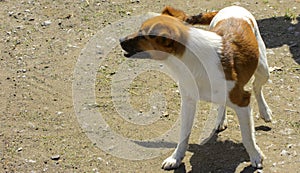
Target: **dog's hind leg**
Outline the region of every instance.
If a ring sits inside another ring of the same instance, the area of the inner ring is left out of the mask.
[[[255,79],[253,83],[253,88],[256,100],[257,100],[258,105],[261,118],[263,118],[265,122],[270,122],[272,119],[272,112],[268,106],[265,100],[262,90],[262,86],[268,81],[269,77],[269,69],[266,56],[266,49],[261,37],[258,34],[257,38],[259,46],[260,56],[258,66],[256,71],[254,75],[255,77]]]
[[[169,170],[174,169],[179,167],[184,156],[188,145],[189,135],[190,135],[196,109],[196,100],[193,99],[189,97],[183,96],[182,95],[181,114],[181,127],[179,143],[178,143],[176,148],[172,155],[166,159],[164,161],[162,165],[162,169]]]
[[[226,106],[222,105],[220,105],[218,109],[218,117],[216,127],[217,132],[219,132],[224,131],[227,127],[228,125],[226,113]]]
[[[251,114],[251,110],[250,106],[242,107],[235,106],[235,108],[234,108],[238,117],[241,132],[242,136],[242,140],[245,147],[250,157],[251,162],[252,166],[258,168],[262,168],[262,163],[264,156],[260,149],[256,144],[255,139],[255,134],[253,118]]]

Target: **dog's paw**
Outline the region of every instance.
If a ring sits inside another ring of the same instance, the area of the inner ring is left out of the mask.
[[[263,167],[263,161],[265,157],[262,153],[257,154],[256,156],[252,157],[250,157],[252,167],[254,167],[258,169],[262,169]]]
[[[172,157],[168,157],[167,160],[166,158],[162,164],[162,169],[166,170],[170,170],[175,169],[179,167],[181,163],[181,161],[182,160],[178,159]]]
[[[260,110],[260,115],[262,119],[266,122],[271,122],[272,120],[272,113],[271,109],[267,108],[263,110]]]

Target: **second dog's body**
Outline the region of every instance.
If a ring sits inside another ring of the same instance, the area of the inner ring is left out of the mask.
[[[192,126],[196,108],[196,102],[200,99],[216,103],[220,105],[219,112],[219,129],[221,130],[227,127],[225,105],[233,108],[237,113],[241,129],[243,143],[250,157],[251,162],[253,166],[258,167],[262,166],[263,155],[255,141],[253,120],[249,104],[250,100],[250,93],[244,90],[244,87],[254,73],[255,79],[254,84],[254,92],[258,103],[261,116],[267,121],[271,121],[271,112],[266,103],[262,94],[262,86],[267,80],[269,75],[266,57],[266,49],[261,37],[254,17],[244,8],[234,6],[225,8],[212,16],[212,21],[210,25],[210,31],[201,30],[184,24],[182,20],[186,21],[187,17],[184,13],[179,13],[174,16],[174,9],[170,8],[164,10],[162,15],[150,19],[143,23],[140,30],[136,33],[120,40],[122,48],[127,52],[126,57],[148,58],[161,60],[172,70],[179,80],[179,85],[182,97],[181,112],[181,125],[180,140],[173,154],[163,162],[162,168],[167,169],[177,168],[180,164],[184,156]]]

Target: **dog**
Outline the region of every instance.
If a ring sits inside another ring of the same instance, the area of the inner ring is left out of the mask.
[[[262,87],[267,81],[269,77],[268,65],[266,57],[266,48],[261,36],[255,19],[251,13],[242,7],[236,6],[227,7],[217,12],[210,12],[193,16],[189,16],[182,11],[168,6],[160,14],[145,21],[137,32],[119,39],[122,49],[125,51],[124,56],[130,58],[146,58],[160,61],[166,64],[167,67],[172,70],[179,80],[179,85],[181,96],[181,127],[180,138],[176,148],[172,155],[163,161],[161,168],[167,170],[179,168],[187,148],[196,108],[196,104],[198,100],[203,100],[215,103],[219,105],[218,112],[218,129],[223,130],[227,127],[226,114],[226,106],[230,107],[235,110],[239,121],[243,143],[249,155],[252,166],[261,169],[264,155],[256,143],[254,125],[250,103],[251,92],[245,91],[244,87],[249,81],[252,76],[254,76],[253,89],[258,105],[260,114],[264,121],[270,122],[272,118],[272,113],[264,98],[262,91]],[[190,24],[210,24],[209,30],[195,28]]]

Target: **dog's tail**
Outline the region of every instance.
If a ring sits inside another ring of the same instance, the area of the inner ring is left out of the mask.
[[[212,20],[214,17],[218,12],[218,11],[213,12],[201,13],[197,15],[192,16],[188,15],[183,11],[178,9],[176,9],[170,6],[166,6],[162,11],[161,14],[166,15],[168,15],[174,17],[178,19],[186,22],[189,24],[196,25],[194,24],[209,25]]]
[[[178,9],[176,9],[170,6],[166,6],[161,13],[161,14],[166,15],[168,15],[176,18],[180,20],[185,21],[188,19],[188,15],[183,11]]]
[[[198,24],[205,25],[209,25],[212,20],[214,17],[218,12],[219,11],[216,11],[214,12],[200,13],[200,14],[192,16],[190,16],[184,21],[186,22],[193,25]]]

